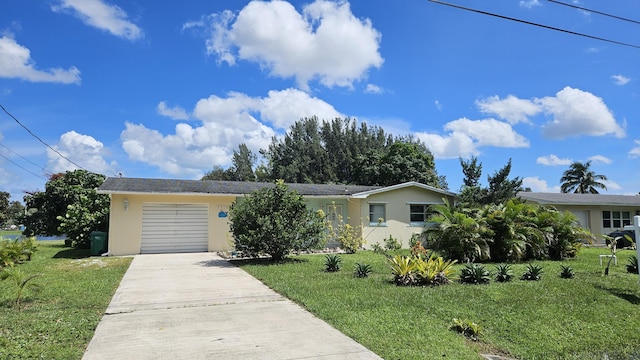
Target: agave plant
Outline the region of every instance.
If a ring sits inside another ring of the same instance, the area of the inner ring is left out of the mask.
[[[543,272],[543,267],[537,265],[529,264],[526,269],[521,278],[523,280],[528,280],[535,281],[540,280]]]
[[[409,257],[400,255],[396,255],[387,260],[390,267],[394,276],[394,282],[398,285],[405,285],[403,286],[412,285],[415,283],[415,279],[414,272],[416,268],[416,263]]]
[[[460,283],[477,284],[486,284],[490,282],[491,275],[490,271],[486,269],[483,265],[479,264],[472,263],[467,263],[460,271]]]
[[[512,280],[514,276],[511,265],[509,264],[498,264],[497,266],[496,264],[495,280],[499,282],[508,282]]]
[[[361,278],[368,277],[368,276],[372,271],[372,266],[369,264],[360,263],[356,263],[354,271],[354,276]]]
[[[560,277],[566,279],[570,279],[574,277],[575,275],[575,271],[571,268],[573,267],[569,266],[561,265],[561,268]]]
[[[340,270],[340,265],[342,260],[340,256],[333,254],[327,254],[325,257],[325,271],[330,272],[336,272]]]

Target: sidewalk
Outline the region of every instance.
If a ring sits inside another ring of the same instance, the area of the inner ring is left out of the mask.
[[[104,359],[330,359],[382,359],[373,353],[292,302],[276,293],[242,270],[211,253],[137,255],[123,278],[84,355],[83,360]]]

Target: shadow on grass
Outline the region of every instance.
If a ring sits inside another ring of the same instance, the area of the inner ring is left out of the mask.
[[[86,258],[90,257],[90,249],[65,248],[65,250],[62,250],[56,253],[53,257],[54,258],[73,259],[77,259]]]
[[[624,289],[613,288],[609,288],[599,285],[594,286],[601,290],[606,291],[615,296],[621,299],[629,302],[632,304],[636,305],[640,304],[640,297],[628,290]]]
[[[300,263],[307,263],[309,259],[290,258],[286,258],[282,260],[278,261],[274,261],[270,258],[255,258],[251,259],[233,259],[229,260],[230,263],[237,266],[250,265],[268,266],[275,265],[291,264]]]

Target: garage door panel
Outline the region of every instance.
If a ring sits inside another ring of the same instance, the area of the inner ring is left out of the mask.
[[[142,244],[141,253],[199,252],[208,251],[208,206],[204,204],[152,204],[148,203],[143,205]]]

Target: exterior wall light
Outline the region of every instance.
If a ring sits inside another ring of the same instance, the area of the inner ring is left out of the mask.
[[[129,202],[127,198],[125,198],[123,203],[124,205],[124,210],[127,211],[129,207]]]

